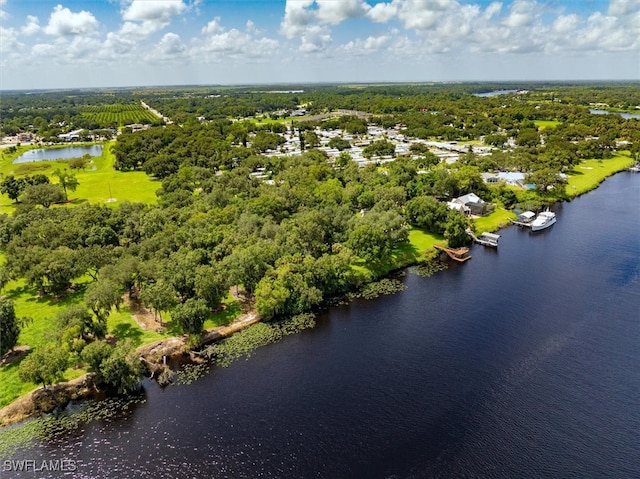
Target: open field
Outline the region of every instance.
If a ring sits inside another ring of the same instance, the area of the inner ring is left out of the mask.
[[[595,188],[607,177],[613,174],[626,169],[633,165],[633,159],[627,154],[620,153],[611,158],[602,160],[586,160],[582,162],[573,170],[569,172],[568,181],[566,188],[566,194],[570,197],[574,197],[589,191]]]
[[[155,193],[161,186],[159,182],[152,180],[143,172],[123,172],[112,169],[116,158],[110,149],[111,143],[105,143],[102,156],[92,158],[91,162],[85,170],[69,170],[75,173],[79,183],[77,190],[69,193],[69,198],[72,203],[87,201],[93,203],[104,203],[116,205],[125,201],[154,204],[157,200]],[[3,152],[0,161],[0,172],[4,175],[13,175],[17,177],[35,174],[45,174],[51,178],[52,183],[57,183],[57,178],[51,176],[56,169],[68,169],[68,160],[46,161],[22,164],[12,164],[13,160],[29,148],[21,147],[14,155]],[[12,213],[16,206],[6,195],[0,195],[0,213]],[[107,202],[111,198],[116,200]]]
[[[560,124],[562,123],[560,121],[552,120],[534,120],[534,124],[540,129],[554,128]]]

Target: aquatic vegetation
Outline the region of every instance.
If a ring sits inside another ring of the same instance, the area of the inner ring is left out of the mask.
[[[113,421],[130,413],[137,404],[144,403],[145,399],[142,395],[134,396],[108,398],[100,401],[90,400],[71,404],[64,411],[47,415],[24,422],[11,427],[0,429],[0,457],[9,458],[17,449],[26,447],[37,441],[51,441],[71,435],[81,430],[83,426],[94,421]]]
[[[397,279],[385,278],[381,280],[367,284],[358,291],[349,295],[350,299],[356,298],[373,299],[383,295],[393,294],[404,290],[407,288],[402,281]]]
[[[315,316],[310,313],[303,313],[281,322],[267,323],[259,323],[237,333],[230,337],[208,347],[204,351],[205,356],[214,361],[214,363],[224,367],[228,366],[237,359],[244,356],[248,358],[254,350],[260,347],[277,341],[283,337],[290,335],[315,326]]]
[[[436,273],[440,271],[446,270],[448,267],[447,263],[440,261],[436,259],[432,259],[423,263],[412,269],[415,274],[422,277],[430,277]]]

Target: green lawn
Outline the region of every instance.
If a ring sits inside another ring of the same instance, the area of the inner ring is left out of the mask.
[[[484,232],[494,232],[501,228],[510,224],[509,219],[516,219],[516,215],[514,213],[503,208],[497,208],[494,212],[489,215],[479,218],[473,219],[477,233],[480,234]]]
[[[562,123],[562,122],[555,120],[534,120],[534,124],[540,129],[554,128],[560,124]]]
[[[112,142],[106,142],[101,157],[94,157],[88,167],[84,170],[69,170],[75,172],[79,185],[75,192],[69,192],[69,198],[73,205],[85,201],[93,203],[104,203],[116,205],[125,201],[149,203],[155,203],[157,199],[155,193],[161,186],[159,182],[152,180],[143,172],[123,172],[114,170],[115,155],[111,151]],[[52,175],[56,168],[68,169],[68,161],[61,160],[53,161],[39,162],[17,165],[11,162],[29,147],[21,147],[14,155],[3,151],[0,160],[0,173],[17,177],[29,174],[41,173],[50,177],[53,184],[58,181]],[[0,212],[11,214],[15,209],[15,204],[5,195],[0,195]],[[117,201],[106,201],[113,197]]]
[[[607,177],[632,166],[634,162],[629,155],[622,154],[618,154],[612,158],[601,160],[586,160],[582,162],[569,173],[568,178],[568,183],[566,187],[566,194],[570,197],[574,197],[589,191],[593,189]]]
[[[76,292],[69,294],[64,299],[41,298],[22,281],[15,281],[8,284],[3,294],[14,302],[17,317],[30,317],[33,321],[24,326],[18,340],[18,345],[28,345],[32,350],[51,341],[51,335],[53,318],[66,307],[81,302],[85,286],[81,283]],[[23,383],[18,376],[18,367],[20,362],[16,361],[8,365],[0,367],[0,407],[4,406],[21,395],[39,387],[32,383]],[[84,371],[69,368],[65,373],[64,378],[68,380],[81,375]]]
[[[207,329],[228,324],[242,314],[241,306],[240,302],[233,298],[230,292],[222,302],[224,309],[210,316],[204,323],[204,329]]]

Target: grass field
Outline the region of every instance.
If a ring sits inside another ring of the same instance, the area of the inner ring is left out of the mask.
[[[514,213],[503,208],[497,208],[494,212],[489,215],[482,217],[473,219],[477,233],[480,234],[484,232],[494,232],[501,228],[510,224],[509,219],[516,219],[516,215]]]
[[[540,129],[554,128],[560,124],[561,124],[561,122],[556,120],[534,120],[534,124]]]
[[[626,169],[633,165],[633,161],[631,157],[625,154],[618,154],[612,158],[601,160],[586,160],[582,162],[573,170],[568,174],[568,183],[566,187],[566,194],[570,197],[574,197],[587,192],[595,188],[607,177],[613,174]]]
[[[155,193],[161,186],[159,182],[152,180],[143,172],[121,172],[113,169],[115,157],[110,148],[112,143],[105,143],[103,151],[101,156],[92,158],[92,163],[84,170],[68,170],[75,173],[79,183],[77,190],[69,193],[69,200],[75,204],[85,201],[93,203],[106,203],[110,197],[116,200],[107,204],[116,205],[125,201],[149,203],[153,205],[157,200]],[[17,177],[39,173],[49,176],[54,184],[58,179],[52,176],[53,172],[57,169],[68,169],[68,161],[63,160],[38,162],[23,164],[12,164],[13,160],[29,148],[21,146],[17,153],[9,154],[3,151],[0,160],[0,173]],[[0,212],[11,214],[15,209],[16,205],[5,195],[0,195]]]

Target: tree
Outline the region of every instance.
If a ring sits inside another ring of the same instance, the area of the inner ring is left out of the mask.
[[[38,348],[24,359],[19,366],[18,373],[21,380],[25,382],[41,383],[45,389],[49,385],[62,379],[62,374],[66,370],[68,362],[68,353],[57,345],[52,344],[48,344]]]
[[[361,224],[352,231],[347,242],[347,246],[358,256],[364,259],[368,262],[378,262],[384,259],[390,254],[391,250],[389,243],[383,231],[379,228],[370,224]]]
[[[61,202],[65,200],[65,195],[58,185],[50,184],[39,184],[26,187],[23,192],[21,198],[24,203],[35,205],[41,205],[46,208],[49,208],[52,204]]]
[[[256,308],[258,312],[263,319],[268,320],[280,314],[284,313],[286,304],[291,294],[290,292],[282,281],[275,281],[265,278],[258,283],[255,291],[256,303]]]
[[[183,303],[179,304],[172,310],[171,314],[172,318],[185,333],[194,334],[199,334],[202,330],[205,321],[209,314],[209,307],[204,299],[199,299],[189,298]]]
[[[557,170],[550,168],[543,168],[526,175],[524,182],[534,184],[537,191],[544,192],[553,189],[555,193],[563,193],[563,189],[567,182],[565,178],[563,178]]]
[[[470,242],[470,237],[466,231],[469,225],[466,217],[461,213],[452,209],[448,215],[444,231],[444,237],[448,240],[448,247],[455,248],[463,246]]]
[[[341,151],[352,148],[351,147],[351,145],[349,141],[341,137],[333,137],[329,140],[328,145],[331,148],[339,149],[337,150]]]
[[[261,240],[241,249],[237,247],[225,260],[225,264],[232,284],[242,284],[247,292],[251,295],[255,290],[257,285],[277,258],[278,254],[275,246],[271,241]]]
[[[81,338],[86,342],[94,338],[103,339],[107,332],[106,321],[95,321],[90,312],[83,305],[72,305],[59,313],[56,317],[57,325],[60,330],[63,341],[71,341],[76,338]]]
[[[14,305],[12,301],[4,297],[0,297],[0,356],[13,349],[17,342],[20,333],[22,322],[16,315]]]
[[[100,322],[105,324],[110,312],[113,307],[118,307],[122,300],[121,296],[120,287],[115,281],[108,279],[101,279],[88,286],[84,297],[85,303],[94,313]]]
[[[408,201],[406,205],[405,213],[409,222],[414,225],[433,233],[442,234],[444,230],[444,226],[449,211],[446,204],[437,200],[431,196],[419,196]]]
[[[79,183],[74,173],[70,173],[65,170],[56,169],[53,173],[59,180],[59,184],[62,189],[64,193],[64,200],[68,201],[68,190],[74,192],[78,188]]]
[[[124,394],[132,392],[138,389],[143,371],[143,366],[132,345],[129,341],[125,342],[114,347],[110,354],[101,361],[99,368],[101,377],[104,383],[115,390],[120,394]],[[97,354],[107,352],[103,349],[99,351],[91,351]]]
[[[303,136],[305,145],[310,148],[314,148],[321,145],[320,140],[316,132],[312,130],[307,130],[303,132]]]
[[[101,365],[112,354],[112,347],[104,341],[94,341],[88,345],[82,350],[81,355],[82,360],[88,364],[89,371],[95,373],[97,377],[96,378],[99,383],[103,381]]]
[[[207,305],[210,309],[214,309],[218,307],[223,298],[227,296],[229,288],[228,276],[222,268],[203,265],[195,269],[195,292],[197,297],[205,300]]]
[[[16,202],[21,194],[28,185],[24,179],[20,178],[16,179],[13,175],[7,175],[4,179],[0,184],[0,193],[5,194],[12,200]]]
[[[160,324],[162,324],[162,312],[168,311],[176,305],[178,293],[172,286],[167,284],[162,281],[159,281],[154,283],[148,284],[143,287],[140,293],[139,298],[145,307],[150,308],[154,311],[154,318],[157,314],[160,318]]]

